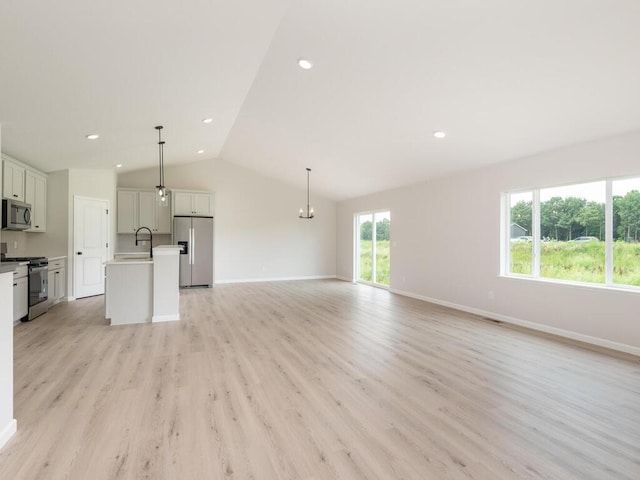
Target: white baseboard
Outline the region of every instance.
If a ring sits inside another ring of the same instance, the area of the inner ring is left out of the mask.
[[[11,421],[0,430],[0,448],[2,448],[12,436],[16,433],[17,429],[17,423],[16,419],[12,419]]]
[[[336,278],[336,279],[347,282],[354,283],[354,280],[351,278],[346,277],[337,275],[339,276],[334,277]]]
[[[178,314],[170,314],[166,315],[156,315],[152,316],[152,322],[154,323],[172,321],[179,321],[180,319],[180,315]]]
[[[545,325],[475,308],[433,298],[393,289],[389,292],[396,294],[443,306],[499,321],[554,335],[617,351],[640,356],[640,348],[579,333]]]
[[[320,276],[313,276],[291,277],[284,277],[262,278],[243,279],[227,280],[219,280],[214,283],[218,284],[250,283],[265,282],[291,281],[306,280],[333,279],[335,279],[336,275],[322,275]]]
[[[69,302],[74,301],[77,299],[73,296],[68,296],[67,298],[66,296],[66,301]]]

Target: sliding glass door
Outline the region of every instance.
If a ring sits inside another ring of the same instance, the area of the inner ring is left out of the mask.
[[[363,213],[356,216],[356,236],[357,280],[361,282],[389,288],[390,281],[390,211],[380,211],[378,212]]]

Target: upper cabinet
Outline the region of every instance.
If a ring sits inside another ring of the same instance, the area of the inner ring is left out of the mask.
[[[24,202],[25,200],[25,175],[26,169],[14,161],[10,160],[3,156],[3,197]]]
[[[117,233],[134,233],[138,227],[138,192],[126,190],[117,190]]]
[[[213,203],[213,195],[209,192],[196,191],[178,190],[173,190],[171,191],[173,198],[173,215],[198,216],[213,216],[214,212]]]
[[[42,232],[46,231],[46,209],[47,187],[47,177],[28,169],[25,174],[25,202],[31,205],[31,229],[27,230],[29,232]]]
[[[2,197],[25,202],[31,205],[31,223],[32,227],[25,232],[45,232],[47,220],[47,175],[34,169],[31,167],[4,154],[2,155],[3,165],[3,182]]]
[[[117,196],[117,233],[134,233],[139,227],[147,227],[151,229],[153,233],[166,234],[171,234],[171,207],[170,209],[171,196],[169,195],[168,199],[169,205],[165,206],[161,206],[158,204],[155,191],[148,190],[128,189],[118,189]]]
[[[153,191],[139,191],[139,222],[140,226],[152,226],[152,230],[157,233],[164,234],[170,234],[172,225],[171,218],[171,193],[167,193],[167,204],[163,205],[158,202],[158,196],[155,190]]]

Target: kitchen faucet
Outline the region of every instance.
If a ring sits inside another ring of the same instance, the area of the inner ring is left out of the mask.
[[[141,230],[146,229],[149,233],[150,239],[149,237],[150,247],[150,258],[153,258],[153,245],[152,243],[153,239],[153,235],[151,230],[147,227],[143,226],[143,227],[138,228],[135,233],[135,245],[137,246],[139,245],[139,241],[144,241],[144,239],[139,240],[138,238],[138,234]]]

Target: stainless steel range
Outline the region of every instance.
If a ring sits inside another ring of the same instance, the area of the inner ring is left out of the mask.
[[[28,262],[28,291],[29,289],[28,303],[29,311],[27,320],[31,320],[48,311],[48,259],[45,257],[3,257],[2,262]]]

